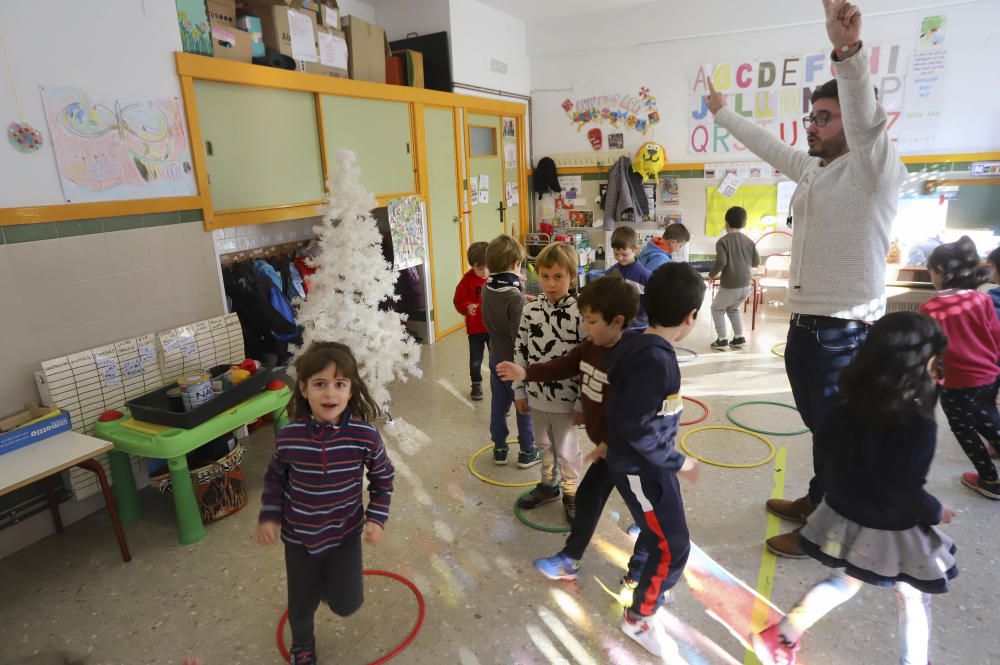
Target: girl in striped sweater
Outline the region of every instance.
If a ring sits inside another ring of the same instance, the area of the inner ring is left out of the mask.
[[[288,620],[292,633],[291,665],[313,665],[317,663],[314,634],[314,614],[323,600],[338,616],[349,616],[360,608],[363,601],[361,539],[374,546],[382,542],[393,486],[394,470],[376,428],[370,422],[380,414],[358,372],[357,362],[348,346],[333,342],[314,342],[296,361],[297,386],[289,410],[294,420],[277,434],[273,457],[267,470],[256,537],[260,544],[272,544],[280,537],[284,544],[288,591]],[[362,497],[364,469],[369,479],[369,501],[366,509]]]

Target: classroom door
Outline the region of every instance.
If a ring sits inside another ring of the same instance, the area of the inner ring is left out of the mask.
[[[439,337],[463,326],[464,320],[452,305],[453,292],[464,272],[464,252],[459,211],[459,187],[460,173],[455,126],[455,115],[452,109],[436,108],[424,108],[425,141],[428,173],[428,223],[430,239],[435,338]]]
[[[502,138],[502,122],[500,116],[470,113],[464,113],[464,127],[467,170],[466,202],[471,213],[470,218],[471,242],[483,241],[488,242],[500,234],[512,232],[511,218],[507,213],[504,197]]]

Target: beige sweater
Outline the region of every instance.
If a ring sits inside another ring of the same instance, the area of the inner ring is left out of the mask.
[[[726,107],[717,114],[714,121],[729,130],[747,148],[798,184],[792,199],[793,233],[787,306],[790,312],[871,321],[881,317],[885,308],[885,272],[891,226],[896,214],[900,188],[908,174],[887,134],[887,115],[875,97],[869,73],[869,57],[863,48],[856,55],[834,65],[839,91],[839,99],[849,152],[826,166],[805,152],[791,148],[759,126]]]

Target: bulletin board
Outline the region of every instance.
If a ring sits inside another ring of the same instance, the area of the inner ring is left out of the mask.
[[[747,210],[747,230],[756,230],[771,229],[777,216],[777,185],[742,185],[732,196],[728,198],[719,193],[716,186],[706,187],[706,235],[710,237],[720,236],[724,230],[726,211],[733,206],[741,206]]]

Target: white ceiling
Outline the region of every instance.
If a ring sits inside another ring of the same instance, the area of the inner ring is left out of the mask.
[[[618,8],[626,8],[644,4],[649,4],[654,0],[478,0],[481,2],[505,13],[518,18],[528,23],[575,15],[606,11]]]

